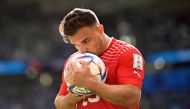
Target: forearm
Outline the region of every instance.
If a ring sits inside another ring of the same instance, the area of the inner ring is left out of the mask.
[[[75,105],[76,104],[69,103],[67,99],[66,101],[68,95],[64,96],[61,96],[57,95],[57,96],[54,103],[56,108],[57,109],[74,109]]]
[[[98,82],[94,82],[93,85],[89,86],[89,89],[93,91],[102,98],[114,104],[130,107],[132,107],[136,105],[137,102],[138,104],[140,97],[140,89],[138,89],[138,88],[131,85],[110,85]],[[94,87],[95,86],[97,87]]]

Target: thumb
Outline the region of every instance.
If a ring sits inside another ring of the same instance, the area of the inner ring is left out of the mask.
[[[86,61],[82,60],[79,62],[81,65],[89,65],[90,63],[90,61]]]

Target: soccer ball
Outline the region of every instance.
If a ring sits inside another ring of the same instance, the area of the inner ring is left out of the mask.
[[[67,63],[65,68],[67,68],[70,62],[74,62],[76,63],[78,67],[82,67],[82,64],[81,66],[80,61],[83,61],[90,62],[89,66],[92,76],[93,74],[95,78],[94,79],[98,81],[105,82],[107,76],[107,72],[106,67],[103,61],[97,56],[93,54],[89,53],[78,53],[76,54],[72,57],[71,58]],[[65,81],[67,86],[70,91],[70,92],[75,93],[82,95],[89,94],[87,95],[91,94],[95,94],[93,92],[85,88],[80,87],[76,86],[72,86],[69,82]],[[66,71],[65,73],[64,71],[64,77],[68,76],[67,75]]]

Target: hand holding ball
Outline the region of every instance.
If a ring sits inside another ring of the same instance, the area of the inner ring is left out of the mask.
[[[66,70],[69,65],[69,64],[73,62],[76,63],[77,67],[83,67],[81,63],[79,62],[84,61],[89,63],[89,67],[90,71],[93,76],[95,80],[103,82],[105,82],[107,74],[106,67],[103,61],[97,56],[93,54],[89,53],[78,53],[76,54],[72,57],[71,58],[67,63],[65,68]],[[89,90],[85,88],[80,87],[71,85],[72,84],[67,81],[65,81],[68,87],[69,91],[71,91],[71,92],[83,95],[88,94],[92,94],[94,93]],[[68,71],[67,73],[65,69],[64,71],[64,77],[67,77],[68,74],[69,76]]]

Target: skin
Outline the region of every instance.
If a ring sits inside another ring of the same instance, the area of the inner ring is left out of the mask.
[[[104,32],[103,25],[99,24],[96,25],[91,27],[84,27],[79,30],[76,34],[70,37],[69,38],[71,44],[74,45],[77,50],[82,53],[88,52],[91,53],[98,55],[99,55],[106,49],[108,44],[110,40],[110,39],[111,38],[104,34]]]
[[[65,80],[72,84],[77,86],[86,88],[94,92],[100,97],[114,104],[115,104],[128,107],[131,109],[139,102],[141,93],[141,90],[137,87],[130,84],[120,85],[110,85],[97,81],[93,79],[93,75],[90,74],[90,70],[88,66],[89,63],[85,62],[79,62],[81,63],[83,67],[78,68],[76,64],[75,63],[71,63],[67,69],[68,75]],[[84,27],[79,30],[76,34],[70,37],[69,36],[70,43],[74,45],[79,52],[83,53],[87,52],[96,54],[97,55],[101,55],[106,48],[107,48],[108,44],[111,39],[104,33],[104,29],[103,25],[99,24],[97,24],[91,27]],[[60,96],[58,95],[55,100],[55,105],[57,109],[74,109],[76,103],[85,98],[87,96],[80,96],[73,94],[70,93],[65,96]]]

